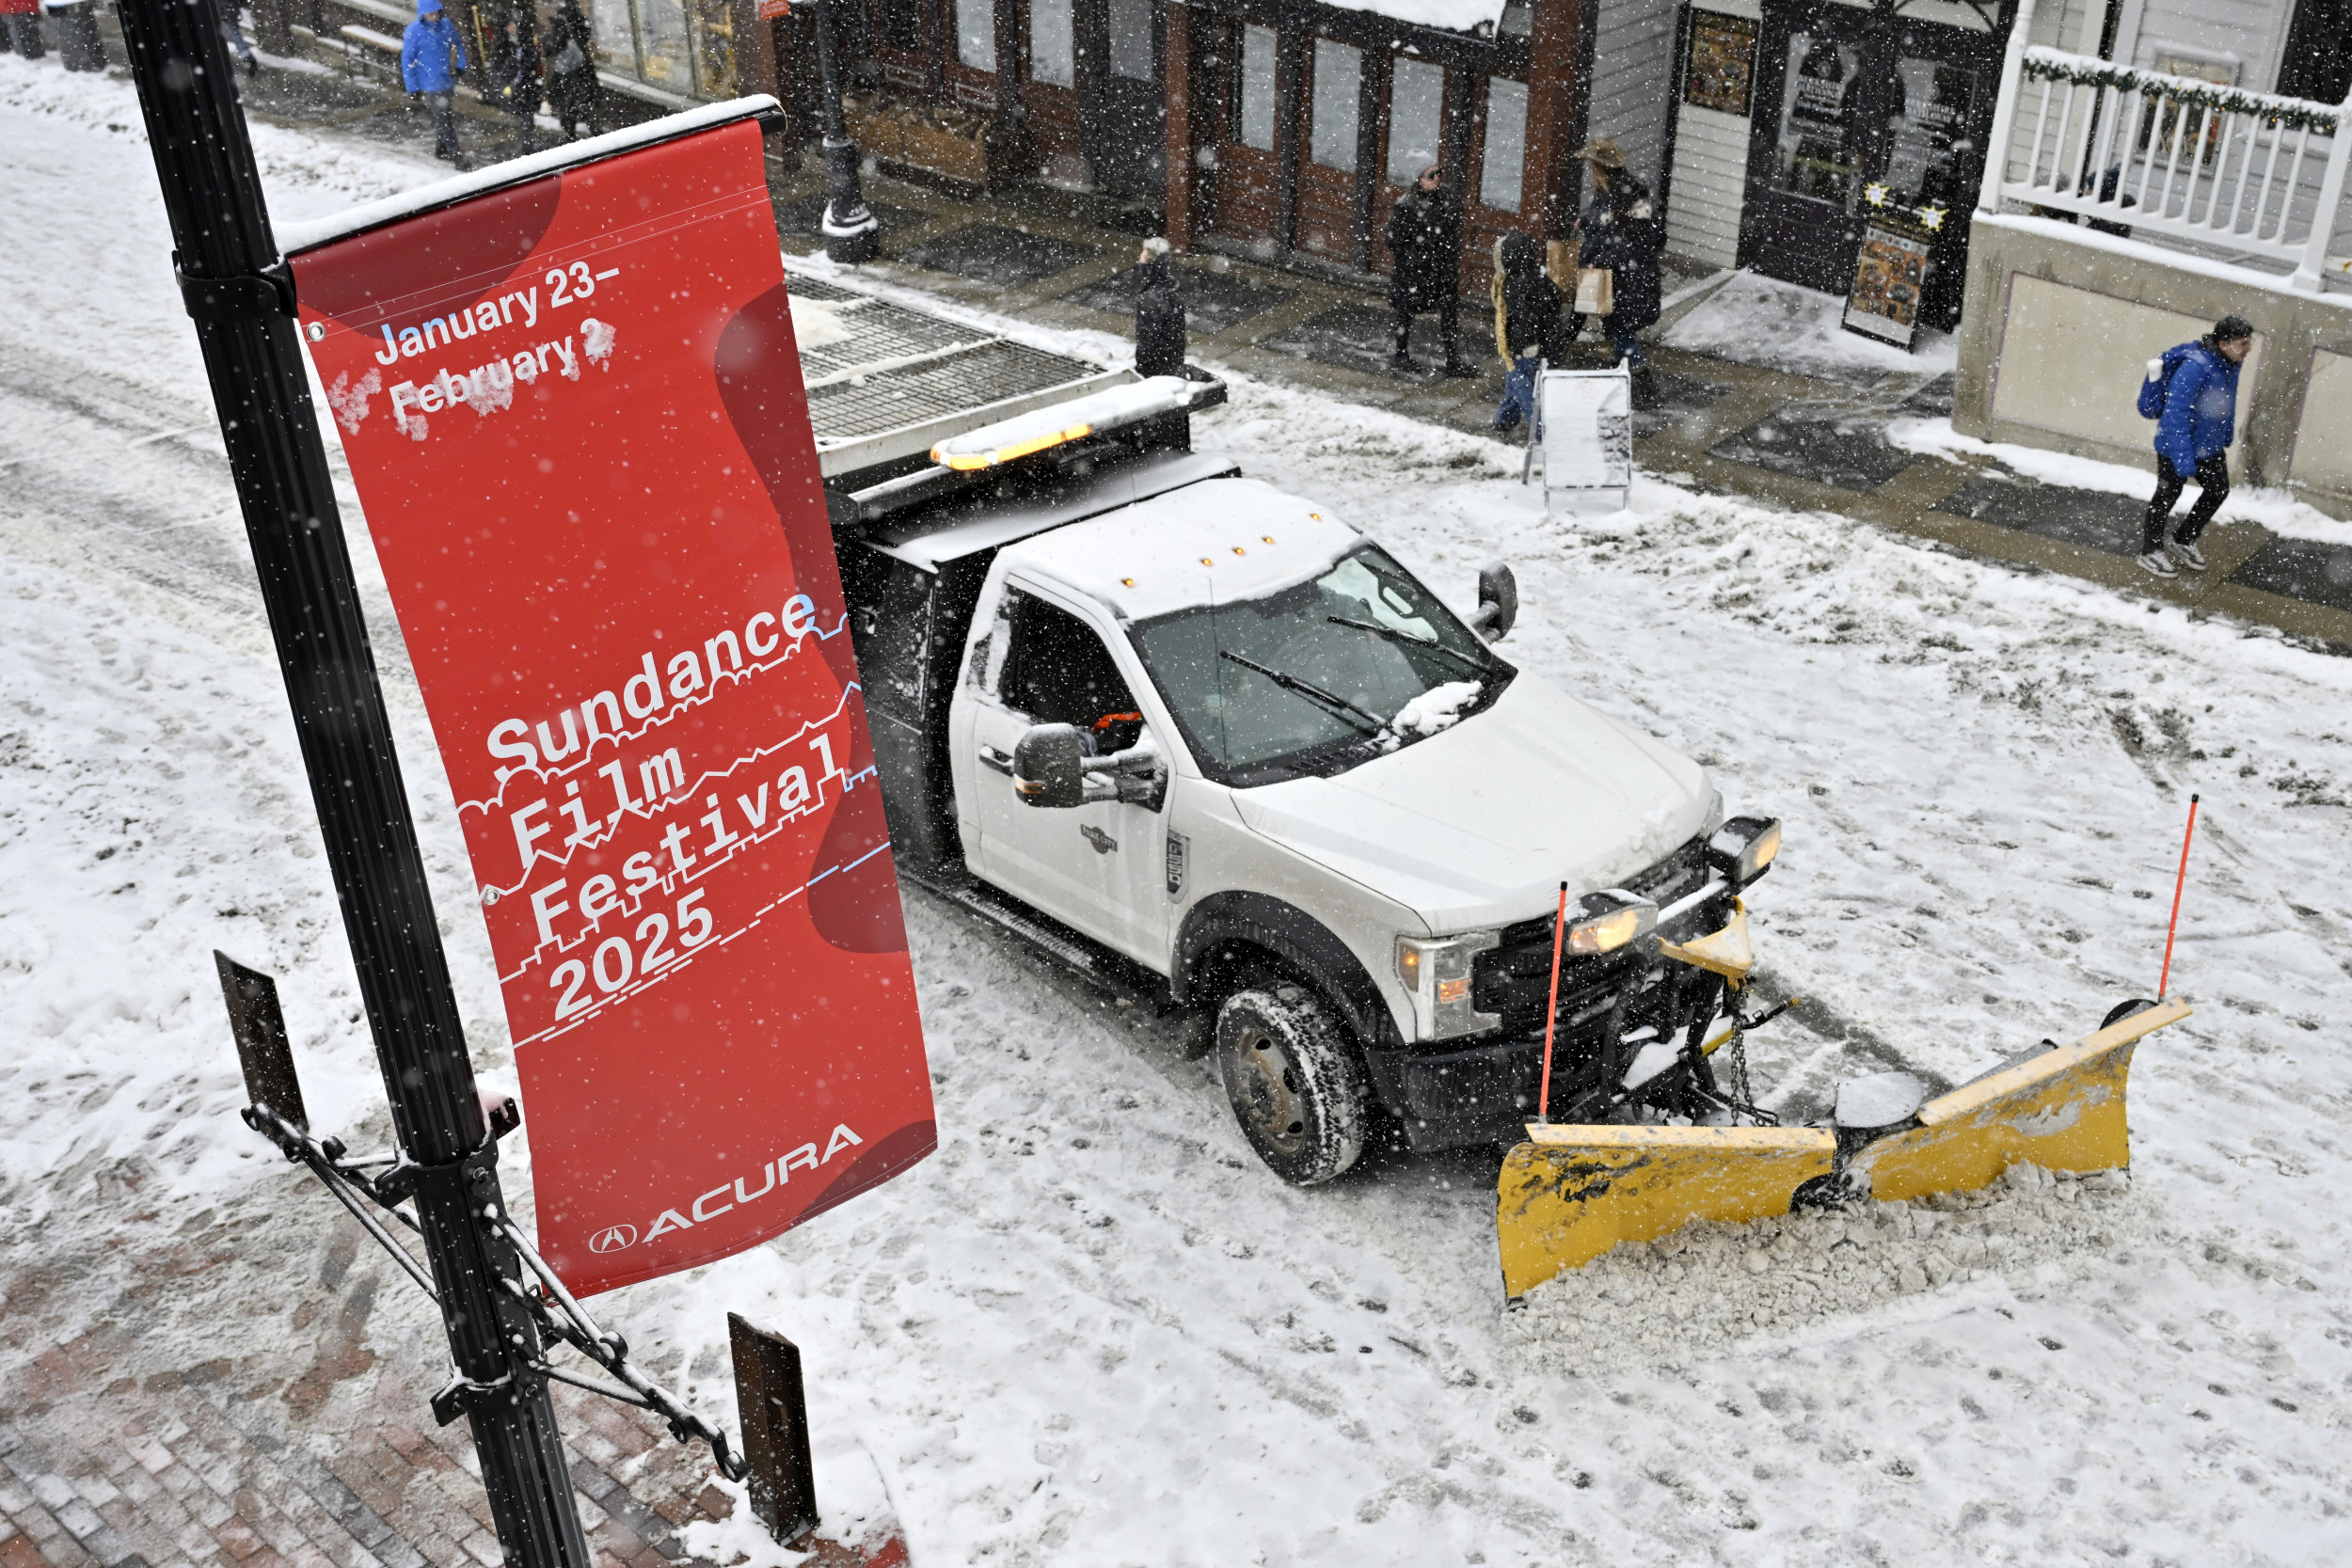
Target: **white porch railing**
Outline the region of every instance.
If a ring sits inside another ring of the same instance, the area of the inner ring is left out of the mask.
[[[2034,0],[2025,0],[2011,32],[1979,210],[1992,213],[2005,198],[2131,229],[2136,236],[2169,238],[2287,265],[2292,287],[2317,292],[2344,193],[2352,146],[2352,100],[2332,106],[2132,69],[2094,57],[2026,45]]]

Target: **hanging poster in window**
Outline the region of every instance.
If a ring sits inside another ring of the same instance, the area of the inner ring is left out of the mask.
[[[1834,39],[1800,32],[1792,35],[1784,84],[1781,120],[1772,177],[1774,187],[1790,195],[1823,201],[1851,212],[1858,186],[1854,136],[1861,79],[1861,50]]]
[[[522,1084],[541,1253],[581,1295],[695,1266],[750,1247],[911,1166],[937,1141],[905,931],[767,191],[759,125],[740,108],[712,110],[724,122],[682,135],[658,120],[631,146],[481,190],[460,182],[441,199],[307,242],[288,234],[305,341],[333,414],[457,808]]]
[[[1907,349],[1915,346],[1920,300],[1931,262],[1935,232],[1922,217],[1874,210],[1867,221],[1843,324],[1848,330]],[[1924,216],[1940,225],[1944,214],[1933,211]]]
[[[1755,20],[1702,10],[1692,12],[1684,92],[1685,104],[1743,118],[1750,116],[1754,67],[1758,24]]]

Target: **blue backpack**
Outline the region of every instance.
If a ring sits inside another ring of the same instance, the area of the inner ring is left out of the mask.
[[[2162,419],[2171,383],[2181,364],[2197,344],[2192,342],[2177,345],[2166,351],[2159,360],[2150,361],[2149,372],[2138,392],[2137,408],[2142,418],[2153,420]]]

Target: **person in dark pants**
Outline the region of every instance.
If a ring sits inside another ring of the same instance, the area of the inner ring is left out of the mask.
[[[431,107],[435,127],[437,157],[456,163],[460,155],[453,108],[455,86],[468,64],[459,31],[442,12],[440,0],[415,0],[419,18],[405,30],[402,61],[404,85],[408,92],[422,96]]]
[[[1432,165],[1422,171],[1411,187],[1398,198],[1386,223],[1385,239],[1394,262],[1388,296],[1396,319],[1396,340],[1391,368],[1417,374],[1419,368],[1409,355],[1410,327],[1415,314],[1437,312],[1444,357],[1443,373],[1450,376],[1474,376],[1477,371],[1461,361],[1458,347],[1459,273],[1464,214],[1460,199],[1443,187],[1440,166]]]
[[[39,59],[44,57],[46,50],[40,24],[38,0],[0,0],[0,22],[5,24],[9,44],[15,53],[26,59]]]
[[[524,154],[535,150],[535,119],[542,96],[540,52],[536,41],[535,17],[527,6],[511,8],[501,15],[488,52],[489,101],[516,121]]]
[[[1144,241],[1136,262],[1140,286],[1136,310],[1136,369],[1137,376],[1183,375],[1186,350],[1187,310],[1172,267],[1170,243],[1164,237],[1154,236]]]
[[[565,0],[549,23],[546,40],[546,97],[556,118],[564,123],[565,140],[577,139],[580,127],[593,136],[601,127],[601,84],[596,71],[593,35],[578,0]]]
[[[1661,239],[1647,186],[1625,167],[1624,154],[1613,140],[1598,137],[1579,150],[1577,156],[1585,162],[1591,193],[1578,223],[1579,264],[1584,268],[1607,268],[1613,275],[1613,308],[1602,323],[1618,359],[1631,369],[1635,407],[1655,407],[1658,399],[1637,334],[1655,323],[1661,312]]]
[[[2212,332],[2193,342],[2177,346],[2151,364],[2149,373],[2158,391],[2155,437],[2157,483],[2144,517],[2140,565],[2158,578],[2177,576],[2174,561],[2196,572],[2206,564],[2196,542],[2230,492],[2225,451],[2234,438],[2234,413],[2240,368],[2252,345],[2252,326],[2233,313],[2217,322]],[[2166,531],[2173,508],[2192,477],[2201,492],[2167,548]]]
[[[94,0],[73,0],[70,3],[44,0],[51,19],[57,30],[57,45],[61,65],[69,71],[104,71],[106,64]]]
[[[1497,434],[1513,431],[1524,417],[1532,426],[1537,421],[1536,379],[1546,357],[1556,354],[1561,313],[1560,293],[1545,273],[1543,249],[1530,234],[1515,231],[1501,236],[1496,243],[1491,291],[1495,310],[1495,340],[1507,370],[1503,395],[1492,423]]]

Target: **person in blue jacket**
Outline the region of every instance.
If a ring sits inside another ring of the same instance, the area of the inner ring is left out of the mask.
[[[419,18],[405,28],[402,55],[403,80],[407,92],[423,96],[433,112],[437,157],[454,162],[460,157],[453,109],[456,84],[468,65],[461,34],[441,9],[441,0],[415,0]]]
[[[2170,349],[2150,367],[2150,379],[2160,392],[2154,447],[2157,457],[2157,484],[2145,515],[2139,564],[2157,578],[2176,577],[2175,561],[2198,572],[2206,566],[2196,541],[2229,494],[2225,451],[2233,439],[2239,370],[2252,344],[2252,325],[2234,313],[2220,319],[2206,337]],[[2166,531],[2173,508],[2192,476],[2201,487],[2201,495],[2173,536],[2168,555]]]

